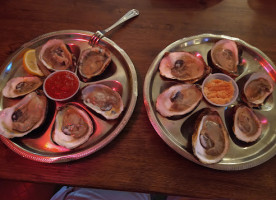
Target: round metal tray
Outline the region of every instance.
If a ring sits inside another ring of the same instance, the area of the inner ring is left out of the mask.
[[[208,53],[214,43],[221,39],[227,39],[235,41],[241,46],[243,51],[242,56],[243,65],[239,68],[240,76],[235,79],[238,84],[250,73],[257,71],[263,71],[268,73],[274,80],[276,79],[275,66],[269,58],[262,52],[258,49],[239,39],[223,35],[205,34],[204,34],[181,39],[171,44],[159,53],[152,63],[147,73],[144,84],[144,101],[148,116],[152,125],[161,138],[174,150],[186,158],[200,165],[214,169],[225,170],[240,170],[250,168],[258,165],[272,158],[276,153],[276,123],[274,123],[276,116],[276,110],[273,99],[276,99],[276,89],[266,103],[259,109],[254,109],[262,123],[262,135],[256,142],[248,143],[241,142],[236,139],[232,130],[233,120],[233,106],[239,103],[239,98],[231,105],[227,107],[216,107],[209,104],[204,98],[196,109],[192,112],[186,115],[181,118],[173,119],[166,118],[160,115],[156,110],[155,105],[158,95],[167,88],[172,85],[178,82],[166,79],[161,77],[158,68],[161,60],[166,52],[171,52],[184,50],[190,52],[197,52],[201,54],[206,63]],[[205,107],[211,107],[218,111],[228,130],[230,137],[230,145],[229,150],[225,157],[219,163],[207,165],[203,164],[196,159],[192,151],[191,138],[194,128],[194,123],[199,110]]]
[[[64,162],[81,158],[90,155],[103,147],[113,140],[125,126],[132,115],[136,102],[138,93],[137,88],[137,75],[133,63],[123,49],[107,38],[103,38],[99,44],[109,49],[111,53],[112,59],[111,63],[103,74],[86,83],[81,82],[82,87],[88,84],[99,83],[104,84],[115,89],[120,93],[124,104],[124,110],[118,119],[112,120],[107,120],[84,106],[79,96],[74,97],[71,103],[77,104],[87,111],[93,120],[94,126],[94,132],[86,143],[72,150],[67,149],[57,145],[51,140],[51,132],[54,122],[57,108],[62,104],[49,100],[47,116],[45,123],[40,127],[22,138],[16,138],[10,139],[0,136],[1,140],[11,149],[22,156],[32,160],[49,163]],[[93,33],[91,32],[76,30],[64,30],[50,33],[40,36],[25,44],[9,57],[5,63],[1,66],[0,85],[0,92],[8,80],[13,77],[29,75],[24,70],[22,66],[22,58],[25,52],[29,49],[34,49],[38,48],[50,39],[61,39],[67,44],[75,44],[79,46],[81,51],[89,46],[88,42]],[[1,91],[0,98],[0,110],[12,105],[18,101],[18,99],[10,99],[3,97]]]

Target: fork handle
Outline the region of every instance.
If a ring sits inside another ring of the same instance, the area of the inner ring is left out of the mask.
[[[130,19],[139,15],[139,11],[135,9],[133,9],[129,11],[122,17],[116,22],[108,28],[103,31],[103,35],[104,34],[109,31],[116,27],[122,23]]]

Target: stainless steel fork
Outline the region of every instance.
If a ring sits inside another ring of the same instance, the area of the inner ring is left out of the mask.
[[[108,32],[124,22],[130,19],[139,15],[139,11],[135,9],[131,9],[133,10],[128,11],[125,15],[116,22],[113,25],[106,29],[101,31],[102,30],[95,31],[97,32],[93,34],[90,39],[89,42],[90,45],[97,45],[102,37],[104,37],[104,34]]]

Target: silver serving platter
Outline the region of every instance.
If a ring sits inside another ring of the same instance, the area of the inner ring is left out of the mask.
[[[221,170],[240,170],[250,168],[258,165],[272,158],[276,153],[276,123],[274,122],[276,118],[276,110],[275,106],[276,92],[275,88],[273,93],[263,106],[259,109],[253,109],[262,123],[262,135],[256,142],[248,143],[241,142],[236,139],[233,133],[232,128],[233,122],[232,118],[233,114],[233,107],[241,101],[239,97],[231,106],[225,107],[216,107],[209,104],[204,98],[195,110],[181,118],[173,119],[166,118],[160,115],[156,110],[155,105],[158,95],[167,88],[177,82],[162,78],[159,72],[159,64],[165,52],[184,51],[200,53],[207,64],[207,55],[214,43],[221,39],[228,39],[237,42],[243,48],[242,59],[243,65],[239,67],[240,76],[235,79],[238,85],[251,73],[257,71],[263,71],[269,74],[276,81],[275,66],[269,58],[262,52],[258,49],[240,39],[223,35],[204,34],[194,36],[178,40],[172,43],[159,53],[152,63],[145,78],[144,87],[144,100],[147,113],[151,123],[158,134],[169,146],[181,155],[190,160],[200,165],[211,168]],[[222,118],[228,130],[230,137],[230,145],[229,150],[223,160],[218,163],[209,165],[203,164],[196,159],[192,151],[191,138],[194,128],[194,123],[198,111],[205,107],[211,107],[217,110]]]
[[[136,102],[138,93],[137,88],[137,75],[133,63],[125,51],[112,41],[105,37],[100,41],[99,45],[106,47],[110,50],[112,58],[111,64],[107,68],[104,73],[87,82],[81,82],[81,88],[88,84],[100,83],[106,85],[119,92],[122,98],[124,105],[124,109],[119,118],[112,120],[107,120],[83,105],[79,94],[67,103],[72,103],[85,109],[93,120],[94,128],[94,132],[86,143],[72,150],[56,145],[51,138],[51,133],[53,126],[57,109],[62,103],[58,103],[53,101],[49,101],[47,117],[45,122],[42,126],[21,138],[7,139],[0,135],[1,140],[11,149],[23,157],[40,162],[50,163],[65,162],[78,159],[89,155],[99,150],[112,141],[120,132],[125,126],[129,120],[133,112]],[[18,101],[18,99],[9,99],[2,96],[2,90],[8,80],[13,77],[29,75],[23,70],[22,58],[25,52],[29,49],[35,49],[40,47],[50,39],[62,39],[67,44],[75,44],[79,46],[81,51],[89,46],[88,42],[93,34],[92,32],[77,30],[64,30],[50,33],[40,36],[31,41],[26,43],[9,57],[1,67],[0,100],[0,110],[12,105]]]

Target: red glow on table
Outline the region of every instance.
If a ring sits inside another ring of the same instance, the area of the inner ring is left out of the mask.
[[[45,80],[44,87],[46,93],[51,97],[58,100],[66,99],[74,95],[77,91],[79,87],[79,81],[75,74],[69,71],[58,71],[51,75]]]

